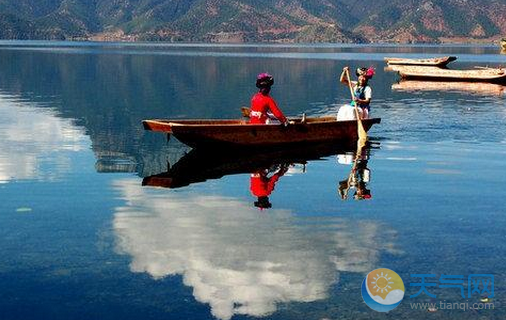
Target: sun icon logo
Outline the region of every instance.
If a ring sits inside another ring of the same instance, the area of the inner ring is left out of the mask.
[[[391,310],[398,306],[404,297],[405,289],[403,282],[399,275],[390,269],[381,268],[372,271],[367,275],[362,284],[362,297],[367,305],[374,310],[382,312],[386,312]]]
[[[388,276],[388,273],[384,275],[382,271],[380,276],[378,273],[375,278],[374,276],[373,279],[375,280],[370,283],[374,285],[373,290],[376,289],[376,293],[380,292],[381,290],[381,294],[385,293],[387,294],[389,289],[393,288],[389,285],[392,284],[393,286],[394,282],[393,281],[389,281],[393,278]],[[386,298],[386,294],[383,298],[384,299]]]

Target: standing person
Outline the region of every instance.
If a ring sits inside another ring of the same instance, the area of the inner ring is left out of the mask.
[[[252,97],[251,102],[250,123],[255,124],[266,124],[271,123],[271,117],[286,125],[288,122],[282,111],[278,108],[276,103],[273,98],[269,94],[272,86],[274,82],[273,77],[267,73],[262,73],[257,76],[256,86],[260,90]],[[273,116],[269,115],[268,112],[271,112]]]
[[[359,108],[359,114],[362,110],[361,115],[362,119],[366,119],[369,118],[370,108],[370,104],[372,97],[372,88],[368,84],[369,79],[373,78],[374,70],[371,66],[370,68],[358,68],[356,71],[357,81],[351,81],[351,85],[354,92],[355,100],[350,104],[353,106],[356,104]],[[348,78],[345,73],[349,72],[349,67],[344,67],[340,78],[340,82],[348,86]]]

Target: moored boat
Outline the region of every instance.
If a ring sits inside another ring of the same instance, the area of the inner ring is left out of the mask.
[[[358,139],[357,121],[337,121],[335,116],[327,116],[302,119],[291,119],[291,124],[287,126],[270,124],[251,124],[244,120],[176,120],[162,119],[144,120],[143,125],[146,130],[162,132],[174,135],[180,141],[194,148],[208,148],[216,146],[255,147],[267,147],[291,144],[312,143],[339,141],[354,141]],[[364,128],[367,132],[373,124],[380,123],[381,118],[362,119]]]
[[[506,51],[506,38],[502,38],[500,42],[502,50],[505,51]]]
[[[482,82],[470,82],[454,81],[448,82],[432,81],[408,80],[404,80],[394,84],[390,87],[393,91],[413,93],[432,91],[458,93],[488,96],[501,96],[505,94],[506,90],[506,86],[498,84]]]
[[[446,56],[444,57],[417,59],[401,58],[387,57],[383,59],[390,65],[403,65],[424,66],[431,66],[444,67],[449,63],[458,59],[454,56]]]
[[[397,66],[395,70],[398,72],[403,79],[425,79],[436,80],[459,81],[481,82],[502,83],[506,83],[506,69],[502,68],[486,68],[462,70],[455,70],[443,69],[435,67]]]

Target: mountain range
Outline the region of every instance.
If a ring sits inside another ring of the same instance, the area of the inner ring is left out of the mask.
[[[398,42],[405,43],[428,42],[456,42],[497,40],[506,34],[506,0],[288,0],[0,0],[0,39],[54,39],[160,41],[219,42]]]

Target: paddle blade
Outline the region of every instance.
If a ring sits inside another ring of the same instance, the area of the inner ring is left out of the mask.
[[[366,130],[365,130],[362,122],[359,118],[358,123],[358,135],[359,141],[361,141],[364,145],[367,140],[368,139]]]
[[[361,153],[361,150],[366,146],[367,142],[367,135],[360,137],[360,128],[359,130],[359,138],[357,142],[357,153]]]
[[[360,142],[361,140],[364,145],[367,140],[368,139],[366,130],[364,128],[357,105],[355,105],[355,113],[357,120],[357,124],[358,138]]]

